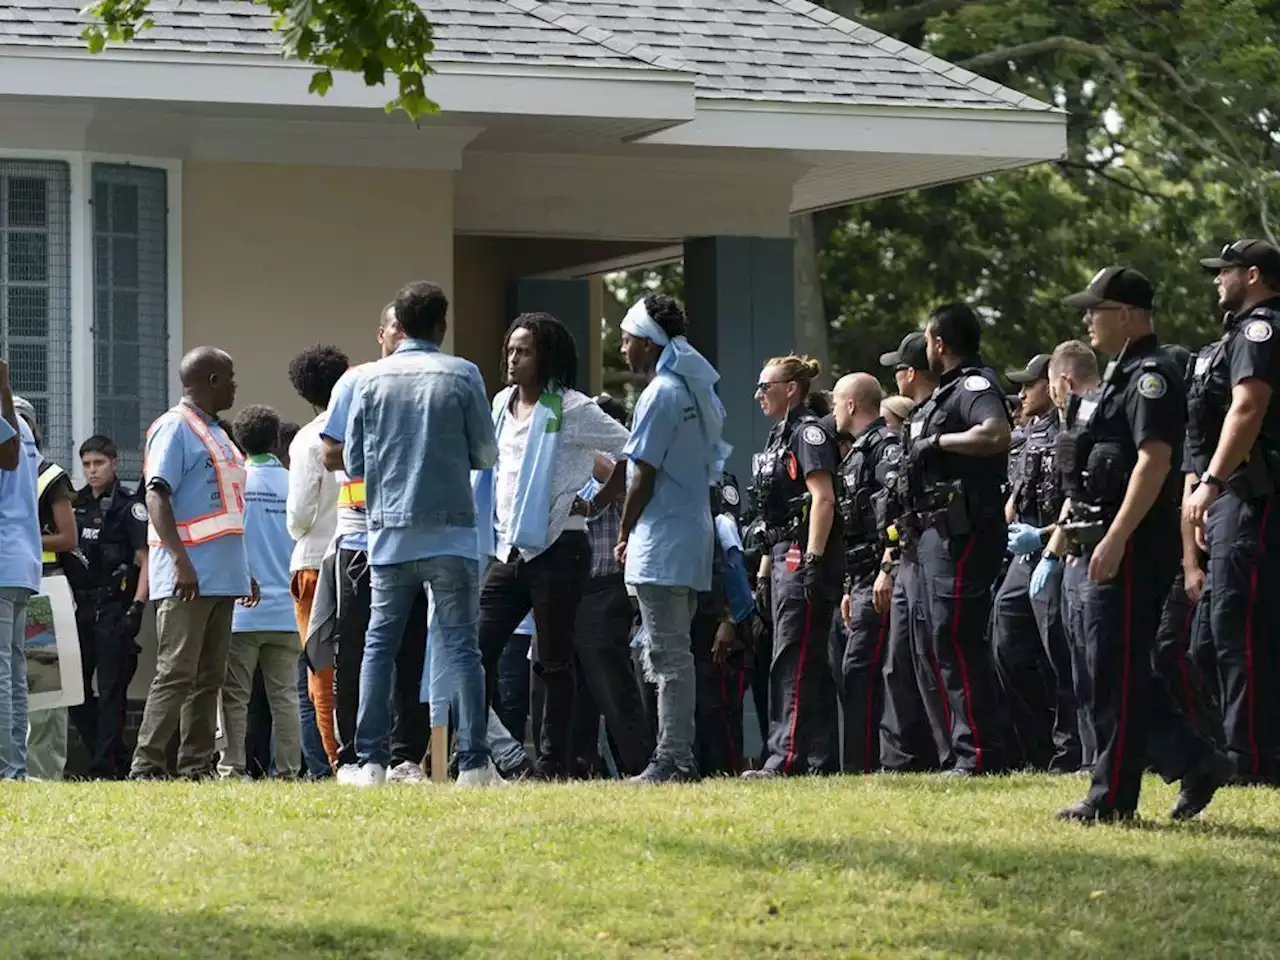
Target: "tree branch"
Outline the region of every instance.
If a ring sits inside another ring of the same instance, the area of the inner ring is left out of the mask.
[[[1059,168],[1080,170],[1094,175],[1124,189],[1156,201],[1165,201],[1169,198],[1153,191],[1142,182],[1135,172],[1122,167],[1112,167],[1106,164],[1081,163],[1069,160],[1060,160],[1055,163]],[[1124,170],[1133,178],[1133,182],[1127,181],[1108,171],[1112,169]]]
[[[1264,231],[1271,242],[1275,241],[1270,224],[1269,193],[1265,177],[1260,177],[1256,165],[1246,157],[1234,135],[1215,115],[1201,104],[1197,93],[1174,67],[1158,55],[1125,47],[1101,46],[1067,36],[1055,36],[1023,44],[1005,46],[963,61],[958,65],[971,70],[1051,52],[1071,52],[1094,59],[1120,84],[1137,103],[1184,136],[1211,157],[1228,168],[1236,170],[1246,181],[1245,185],[1256,198]],[[1119,60],[1133,61],[1154,66],[1171,81],[1188,105],[1210,125],[1221,140],[1223,149],[1159,104],[1137,86]]]
[[[884,33],[893,34],[922,23],[932,17],[956,11],[962,8],[998,1],[999,0],[924,0],[911,6],[877,15],[862,18],[867,25]]]

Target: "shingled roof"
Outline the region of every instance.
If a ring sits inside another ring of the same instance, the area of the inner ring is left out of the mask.
[[[536,65],[679,71],[693,74],[698,97],[708,99],[856,105],[882,105],[1050,110],[1048,106],[802,0],[422,0],[421,4],[436,27],[436,63]],[[137,50],[273,56],[279,52],[278,35],[271,30],[273,16],[265,7],[240,0],[152,0],[150,10],[156,25],[132,43]],[[0,45],[83,47],[81,0],[0,0]]]

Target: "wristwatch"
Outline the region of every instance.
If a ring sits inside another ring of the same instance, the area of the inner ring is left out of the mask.
[[[880,567],[880,572],[886,574],[892,574],[896,571],[897,564],[896,562],[887,560],[882,560]]]
[[[1226,487],[1226,482],[1210,473],[1204,473],[1199,480],[1199,484],[1212,486],[1220,493],[1224,491]]]
[[[1041,554],[1043,560],[1049,560],[1058,561],[1062,559],[1050,549],[1047,546]]]

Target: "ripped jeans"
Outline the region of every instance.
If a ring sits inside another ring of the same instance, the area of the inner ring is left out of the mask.
[[[644,631],[646,635],[641,651],[641,660],[646,678],[657,685],[658,737],[653,760],[672,764],[681,769],[694,770],[694,749],[696,694],[695,662],[692,651],[691,626],[697,603],[697,593],[692,588],[641,584],[631,586],[638,599]]]

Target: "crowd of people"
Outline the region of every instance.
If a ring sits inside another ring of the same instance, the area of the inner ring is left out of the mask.
[[[1066,340],[1006,374],[1019,393],[1011,399],[981,358],[982,321],[965,303],[945,304],[882,360],[899,392],[886,397],[875,374],[852,373],[820,392],[818,363],[800,355],[766,360],[755,391],[762,413],[776,424],[745,488],[728,472],[717,371],[688,341],[681,305],[663,294],[640,299],[622,319],[622,355],[642,386],[630,416],[616,398],[579,392],[577,347],[567,329],[547,313],[517,316],[503,340],[503,385],[491,402],[477,366],[442,351],[449,303],[434,283],[409,283],[379,317],[380,360],[354,366],[335,346],[311,346],[293,359],[288,376],[316,418],[289,429],[271,408],[253,404],[224,423],[237,398],[232,357],[212,347],[189,352],[179,368],[184,397],[149,428],[142,489],[133,493],[115,479],[115,446],[96,436],[80,449],[87,486],[74,492],[63,468],[40,460],[34,411],[13,395],[0,365],[0,777],[22,778],[47,725],[26,717],[22,651],[24,605],[44,574],[65,574],[75,594],[87,703],[70,711],[96,777],[246,777],[255,763],[276,776],[331,776],[356,787],[427,780],[434,729],[449,728],[460,786],[618,775],[638,784],[881,771],[980,776],[1024,768],[1090,776],[1087,796],[1058,816],[1088,823],[1132,817],[1144,769],[1182,783],[1173,818],[1196,816],[1223,785],[1280,783],[1273,511],[1280,456],[1273,336],[1280,314],[1280,252],[1264,241],[1242,240],[1207,260],[1225,313],[1223,337],[1198,352],[1157,342],[1152,284],[1134,269],[1109,266],[1065,304],[1083,311],[1087,340]],[[136,665],[136,638],[147,603],[155,605],[159,658],[131,758],[123,740],[124,696]],[[744,756],[744,706],[753,697],[762,753]]]

